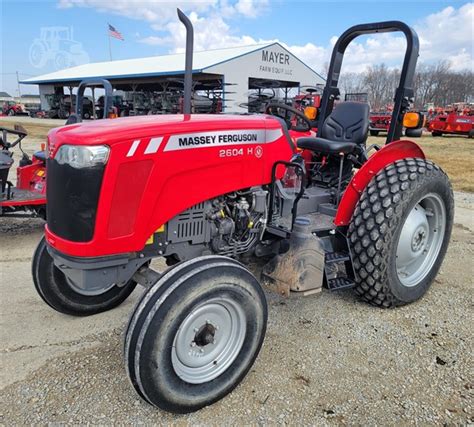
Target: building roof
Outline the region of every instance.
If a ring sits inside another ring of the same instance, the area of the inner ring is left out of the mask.
[[[99,77],[109,79],[117,79],[141,77],[148,77],[183,74],[185,60],[184,53],[173,54],[142,58],[92,63],[80,65],[75,67],[69,68],[27,79],[20,82],[24,84],[39,84],[80,81],[86,78]],[[276,43],[270,43],[219,49],[196,52],[193,55],[193,72],[198,73],[203,72],[208,68],[273,45],[282,45]],[[315,71],[308,67],[313,72],[317,74]]]
[[[6,92],[1,91],[0,93],[0,97],[5,98],[12,98],[12,96]]]

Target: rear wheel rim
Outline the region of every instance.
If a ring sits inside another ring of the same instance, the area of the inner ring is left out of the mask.
[[[440,252],[444,238],[446,227],[446,208],[443,200],[438,194],[430,193],[421,198],[415,205],[407,217],[404,224],[397,244],[396,261],[396,269],[398,277],[402,285],[408,287],[414,287],[424,280],[432,269]]]
[[[246,332],[246,316],[242,306],[229,297],[219,297],[201,303],[184,319],[179,328],[174,339],[171,355],[172,364],[176,374],[184,381],[193,384],[200,384],[208,382],[216,378],[228,369],[237,357],[243,345]]]

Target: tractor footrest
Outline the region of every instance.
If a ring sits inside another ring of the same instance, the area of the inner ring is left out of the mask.
[[[341,262],[350,261],[350,257],[348,253],[344,252],[327,252],[325,256],[325,261],[328,265],[329,264]]]
[[[355,286],[355,282],[351,279],[346,277],[336,277],[338,278],[333,278],[328,280],[327,283],[328,288],[331,292],[332,291],[347,289],[352,288]]]

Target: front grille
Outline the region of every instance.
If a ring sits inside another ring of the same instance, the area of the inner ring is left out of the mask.
[[[89,168],[76,169],[66,164],[59,164],[55,159],[47,159],[47,218],[49,230],[58,236],[67,240],[78,242],[86,242],[93,239],[94,230],[98,203],[105,165],[100,165]]]

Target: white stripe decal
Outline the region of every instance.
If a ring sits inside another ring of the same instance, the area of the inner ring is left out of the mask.
[[[144,154],[149,154],[156,153],[158,150],[163,139],[163,137],[156,137],[151,139],[146,149],[145,150]]]
[[[281,129],[274,129],[270,130],[260,129],[244,129],[242,130],[232,130],[220,131],[200,132],[176,135],[172,135],[168,141],[164,151],[171,151],[187,149],[228,146],[230,145],[263,144],[273,142],[283,135]]]
[[[127,157],[130,157],[134,155],[140,143],[140,140],[134,140],[127,154]]]
[[[281,127],[280,129],[270,129],[266,131],[266,141],[267,143],[271,143],[275,141],[280,138],[283,134]]]

